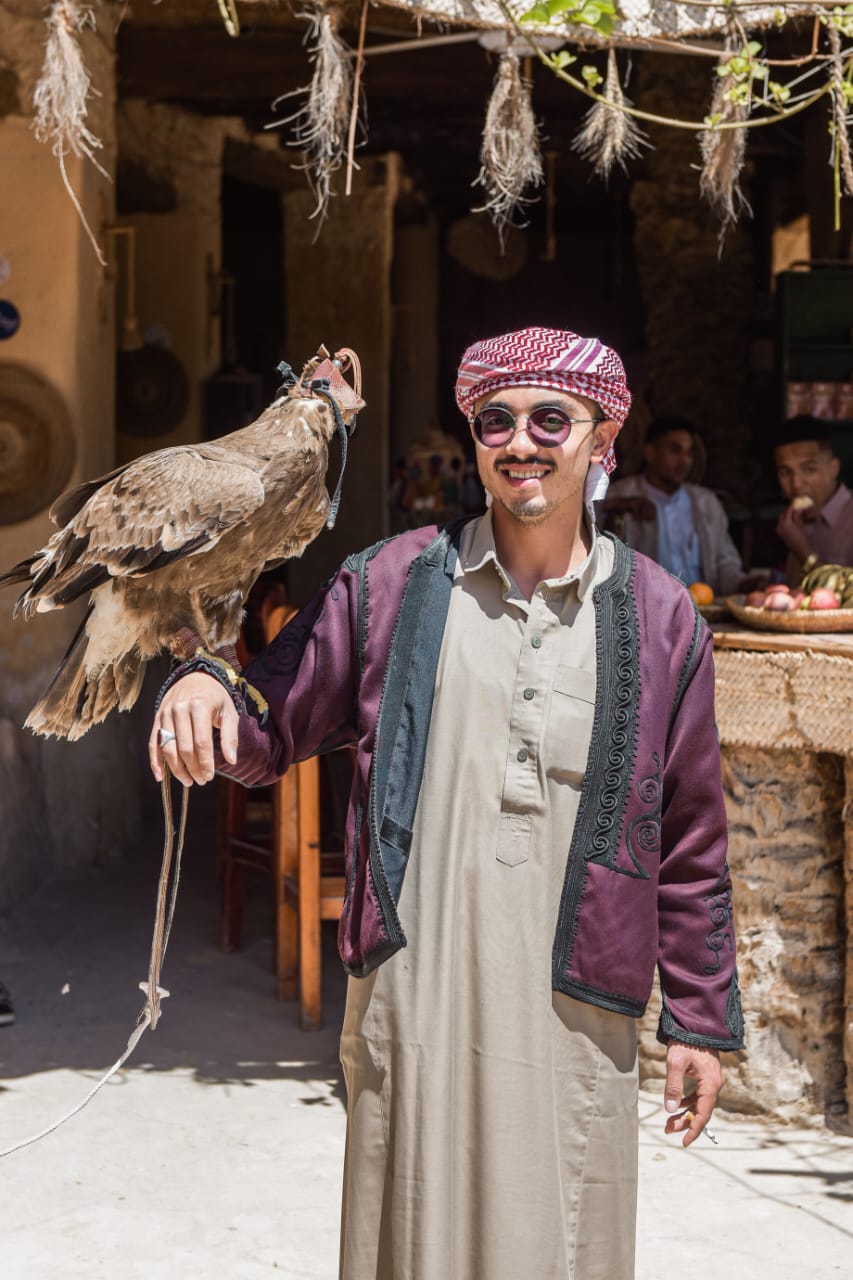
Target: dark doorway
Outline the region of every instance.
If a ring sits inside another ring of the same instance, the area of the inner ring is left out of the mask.
[[[242,368],[262,376],[265,403],[272,399],[280,380],[275,367],[285,356],[286,327],[284,282],[283,209],[280,192],[223,174],[222,184],[222,271],[234,279],[233,336],[236,361]]]

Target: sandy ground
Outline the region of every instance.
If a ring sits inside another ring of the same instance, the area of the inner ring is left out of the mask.
[[[225,956],[216,945],[218,905],[212,852],[200,818],[188,857],[164,980],[172,992],[158,1030],[146,1033],[129,1064],[78,1117],[40,1143],[0,1161],[1,1280],[250,1280],[263,1276],[335,1280],[345,1115],[336,1039],[345,990],[329,929],[325,983],[326,1030],[301,1033],[294,1005],[275,1003],[272,993],[270,928],[263,880],[249,903],[245,949]],[[663,1135],[660,1100],[645,1092],[641,1100],[638,1280],[731,1276],[741,1280],[824,1280],[853,1277],[853,1141],[820,1128],[796,1129],[718,1112],[714,1124],[719,1146],[703,1140],[688,1153]],[[142,1001],[136,983],[145,977],[159,853],[156,827],[151,834],[151,854],[96,869],[47,887],[0,924],[0,977],[14,993],[19,1020],[0,1032],[0,1149],[36,1132],[81,1099],[124,1046]]]

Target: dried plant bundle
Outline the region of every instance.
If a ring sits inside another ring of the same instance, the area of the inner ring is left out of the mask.
[[[832,58],[831,62],[833,142],[833,164],[837,163],[839,173],[843,178],[845,192],[853,197],[853,164],[849,131],[848,104],[844,89],[844,64],[842,56],[840,35],[837,27],[829,26],[829,38]]]
[[[353,68],[350,50],[337,34],[337,16],[332,10],[310,14],[309,40],[313,41],[310,55],[314,68],[305,103],[294,115],[281,123],[294,123],[292,145],[306,152],[305,170],[317,205],[311,215],[324,221],[332,193],[332,177],[346,159],[347,137],[353,91]]]
[[[484,188],[487,196],[486,203],[474,212],[489,212],[503,243],[504,232],[530,198],[525,195],[528,188],[540,185],[544,179],[538,132],[530,96],[530,86],[523,81],[517,55],[507,51],[501,58],[486,116],[480,154],[481,168],[476,182]]]
[[[720,242],[730,226],[736,223],[741,211],[751,212],[749,204],[741,188],[740,181],[746,154],[747,132],[745,128],[718,128],[720,124],[732,124],[745,121],[749,115],[749,105],[731,100],[726,76],[717,75],[709,116],[715,122],[699,134],[702,165],[699,189],[721,218]],[[722,60],[723,65],[731,54],[726,53]]]
[[[46,21],[48,34],[42,71],[34,92],[33,102],[35,113],[33,128],[39,141],[49,143],[59,163],[62,179],[101,264],[105,266],[105,260],[68,178],[65,166],[65,156],[69,153],[87,158],[108,181],[109,176],[94,154],[102,148],[102,142],[87,126],[88,100],[93,90],[78,39],[78,33],[95,25],[91,9],[78,7],[74,0],[55,0]]]
[[[625,109],[632,102],[624,94],[620,81],[615,53],[612,47],[609,51],[607,73],[602,96],[604,101],[595,103],[586,115],[584,123],[573,143],[573,149],[592,163],[596,172],[606,180],[616,163],[627,173],[627,161],[641,155],[642,147],[649,145],[645,135]]]

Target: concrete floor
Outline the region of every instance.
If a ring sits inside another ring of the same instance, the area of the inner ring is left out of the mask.
[[[312,1034],[299,1031],[295,1007],[272,999],[271,942],[262,883],[250,903],[245,950],[224,956],[216,946],[217,902],[213,857],[200,820],[188,856],[163,983],[173,991],[157,1031],[146,1033],[128,1065],[79,1116],[40,1143],[0,1161],[1,1280],[250,1280],[263,1276],[335,1280],[345,1113],[336,1042],[345,991],[329,930],[325,989],[327,1030]],[[703,1140],[688,1153],[663,1135],[660,1100],[645,1092],[641,1100],[638,1280],[732,1276],[740,1280],[819,1280],[853,1277],[853,1141],[820,1128],[795,1129],[718,1112],[714,1126],[720,1146]],[[19,1021],[0,1031],[0,1149],[36,1132],[82,1098],[125,1045],[142,1000],[136,984],[145,977],[159,854],[156,827],[149,858],[135,857],[47,887],[0,925],[0,977],[14,994]]]

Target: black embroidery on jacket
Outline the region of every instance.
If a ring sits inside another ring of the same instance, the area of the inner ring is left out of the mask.
[[[727,884],[729,873],[726,865],[720,878],[709,895],[704,896],[703,900],[708,908],[712,927],[706,938],[706,945],[714,957],[714,963],[708,963],[703,968],[703,974],[710,975],[717,973],[721,966],[721,952],[726,948],[733,950],[732,917],[732,903],[731,888]]]
[[[635,753],[640,687],[638,655],[638,623],[631,585],[634,568],[633,552],[614,538],[614,570],[608,579],[594,588],[597,678],[595,706],[589,754],[561,898],[553,956],[552,984],[556,990],[565,990],[567,968],[570,963],[589,861],[614,869],[618,839],[627,801]]]
[[[737,969],[735,969],[727,999],[725,1015],[726,1024],[733,1037],[742,1044],[744,1036],[744,1019],[742,1009]]]
[[[633,820],[626,833],[626,847],[635,868],[635,872],[613,865],[612,870],[637,878],[649,879],[649,873],[639,860],[638,853],[659,855],[661,847],[661,815],[662,803],[661,756],[655,751],[652,756],[656,769],[639,780],[635,790],[637,797],[648,807],[648,811]]]
[[[649,878],[637,859],[630,842],[633,835],[645,849],[651,833],[649,822],[660,814],[660,758],[654,757],[659,773],[642,778],[636,787],[640,800],[655,807],[635,822],[628,833],[628,848],[635,869],[620,867],[616,861],[619,838],[628,797],[631,774],[635,758],[640,687],[638,655],[638,622],[628,579],[612,594],[602,593],[596,601],[596,632],[601,625],[603,644],[597,635],[598,686],[602,691],[600,724],[612,726],[604,757],[587,769],[587,779],[593,774],[594,798],[592,786],[588,807],[592,808],[589,836],[581,846],[586,860],[633,878]],[[657,848],[660,842],[658,821]],[[600,713],[596,705],[596,721]]]

